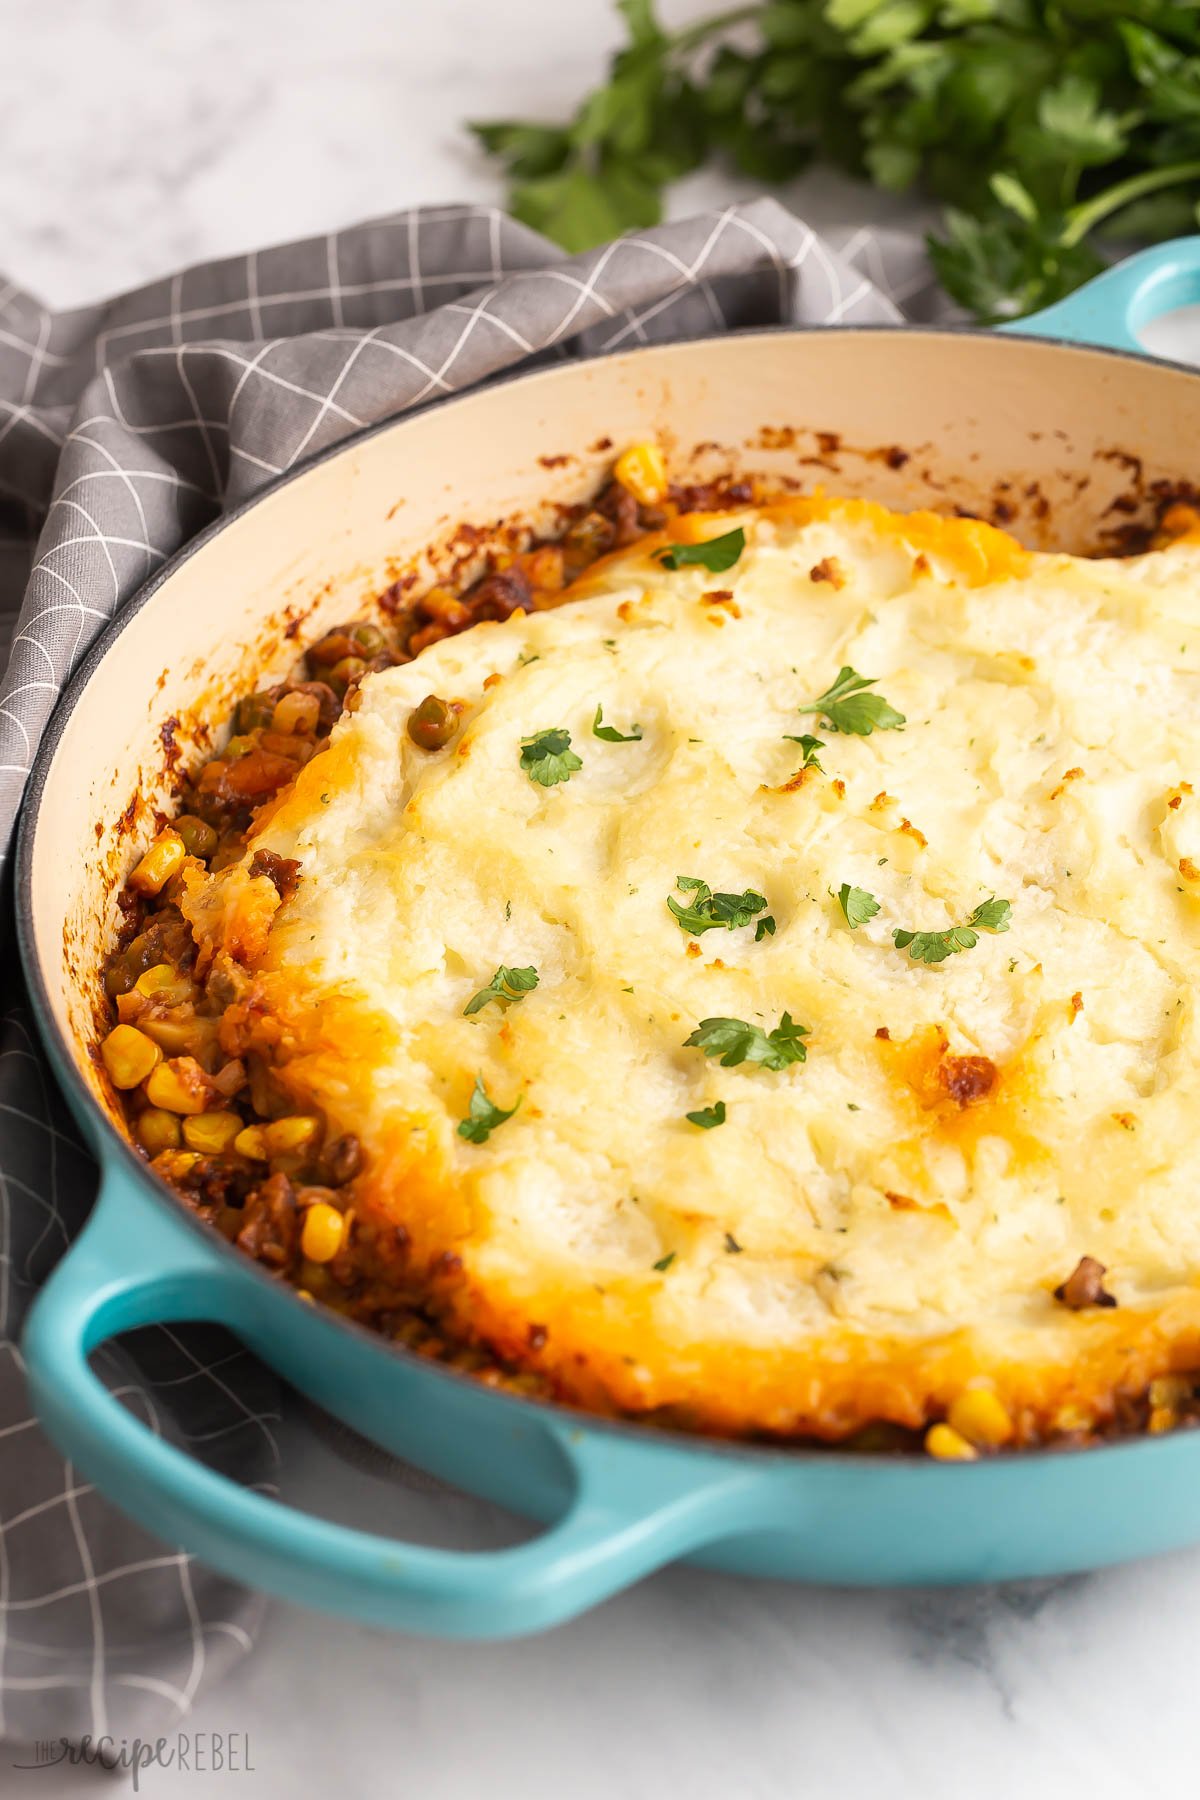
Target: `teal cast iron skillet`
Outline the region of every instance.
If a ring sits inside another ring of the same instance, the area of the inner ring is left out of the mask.
[[[1039,317],[998,333],[882,329],[749,332],[530,373],[370,429],[288,475],[189,546],[125,609],[83,664],[57,711],[31,782],[19,839],[16,882],[21,955],[48,1054],[103,1174],[97,1206],[32,1308],[22,1341],[34,1407],[57,1446],[120,1507],[162,1538],[259,1589],[373,1624],[461,1638],[500,1638],[553,1626],[678,1557],[746,1575],[851,1584],[955,1583],[1058,1574],[1165,1550],[1200,1539],[1200,1431],[1079,1452],[997,1455],[969,1464],[733,1444],[603,1420],[489,1389],[305,1302],[195,1219],[152,1175],[116,1127],[87,1049],[111,889],[132,854],[117,825],[131,793],[165,796],[166,772],[152,760],[163,715],[173,713],[186,751],[189,708],[213,707],[290,657],[282,630],[300,614],[313,635],[384,582],[388,555],[452,534],[455,517],[531,516],[541,496],[571,499],[591,489],[614,445],[668,430],[686,463],[688,443],[743,446],[748,465],[794,469],[805,434],[783,449],[760,429],[784,421],[835,430],[822,446],[828,484],[905,505],[1037,492],[1056,543],[1081,548],[1119,480],[1185,482],[1200,448],[1200,378],[1139,354],[1138,333],[1154,315],[1200,297],[1200,239],[1185,239],[1134,258]],[[431,1549],[327,1522],[236,1485],[150,1432],[93,1375],[88,1354],[115,1334],[158,1321],[218,1321],[321,1406],[399,1457],[545,1525],[519,1547],[473,1554]],[[855,446],[910,446],[904,457],[874,455]],[[1017,500],[1015,530],[1037,535]]]

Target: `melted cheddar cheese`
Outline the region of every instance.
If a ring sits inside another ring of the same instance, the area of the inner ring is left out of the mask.
[[[363,683],[358,704],[259,827],[240,866],[192,881],[186,909],[199,937],[252,961],[281,1081],[366,1148],[358,1211],[402,1223],[446,1318],[586,1405],[636,1412],[660,1408],[712,1430],[842,1435],[877,1417],[920,1426],[974,1379],[992,1382],[1026,1438],[1051,1429],[1065,1407],[1104,1419],[1123,1390],[1200,1359],[1200,1067],[1196,1009],[1200,952],[1200,541],[1120,562],[1031,554],[988,526],[813,499],[679,522],[677,541],[745,530],[745,551],[728,571],[663,567],[653,542],[604,560],[557,609],[481,625]],[[785,1011],[807,1030],[804,1062],[726,1066],[684,1040],[714,1016],[772,1031]],[[762,897],[776,926],[685,932],[667,905],[680,875]],[[811,706],[850,665],[907,721],[865,736],[836,732]],[[931,964],[895,944],[895,930],[942,933],[997,896],[1010,902],[1009,927]],[[405,731],[411,710],[431,692],[461,707],[460,729],[442,752],[420,751]],[[521,764],[522,740],[561,727],[582,767],[542,787]],[[1099,1259],[1117,1306],[1070,1311],[1053,1294],[1084,1254]],[[500,966],[536,968],[538,985],[514,1003],[463,1011]],[[262,847],[301,863],[299,887],[285,905],[247,865]],[[459,1134],[477,1080],[509,1118],[478,1144]],[[852,930],[836,897],[845,883],[872,894],[879,911]],[[614,744],[592,733],[598,705],[606,724],[641,737]],[[685,1116],[721,1102],[725,1122],[703,1130]],[[793,737],[821,738],[814,768]]]

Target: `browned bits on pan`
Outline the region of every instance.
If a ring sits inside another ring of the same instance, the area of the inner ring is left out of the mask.
[[[430,694],[411,712],[407,724],[407,733],[413,743],[423,750],[434,752],[444,748],[454,733],[457,723],[455,711],[449,703],[437,696]]]
[[[962,1109],[977,1104],[992,1093],[999,1078],[998,1070],[990,1059],[981,1055],[946,1055],[938,1063],[937,1080],[948,1096]]]
[[[671,487],[669,497],[678,512],[711,511],[751,504],[755,497],[753,484],[749,481],[731,481],[724,477],[707,483]]]
[[[1085,1255],[1081,1258],[1072,1274],[1054,1290],[1054,1298],[1072,1310],[1082,1310],[1092,1307],[1109,1308],[1116,1307],[1118,1303],[1115,1297],[1104,1290],[1102,1281],[1106,1267],[1093,1257]]]
[[[283,857],[268,849],[262,849],[255,852],[249,867],[250,878],[266,876],[276,888],[281,900],[285,902],[293,896],[299,884],[301,864],[298,860]]]

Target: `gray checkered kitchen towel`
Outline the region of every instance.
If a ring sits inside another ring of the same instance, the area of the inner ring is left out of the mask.
[[[551,244],[490,208],[416,210],[312,240],[195,268],[100,306],[57,315],[0,279],[0,669],[12,627],[7,673],[0,689],[0,858],[6,851],[26,776],[59,691],[96,635],[166,558],[219,514],[316,451],[362,426],[533,360],[595,354],[640,343],[773,322],[895,322],[939,305],[919,244],[896,234],[857,232],[838,253],[775,203],[763,200],[699,215],[564,261]],[[126,1521],[58,1456],[29,1415],[16,1339],[32,1295],[87,1218],[95,1177],[41,1055],[0,919],[4,1015],[0,1022],[0,1736],[16,1742],[79,1735],[153,1736],[251,1644],[261,1602]],[[149,1424],[240,1479],[274,1492],[279,1395],[273,1377],[224,1336],[161,1329],[101,1354],[102,1374]]]

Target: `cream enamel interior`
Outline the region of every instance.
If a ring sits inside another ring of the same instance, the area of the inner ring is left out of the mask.
[[[30,883],[34,949],[54,1025],[96,1099],[107,1105],[93,1062],[98,967],[114,921],[113,893],[171,791],[159,733],[175,717],[184,757],[199,756],[191,722],[224,713],[233,694],[288,666],[294,652],[284,633],[288,603],[304,614],[303,636],[354,612],[402,565],[450,538],[461,521],[536,520],[555,501],[574,500],[596,485],[613,445],[658,436],[681,474],[744,466],[809,485],[815,478],[901,506],[989,507],[998,482],[1007,482],[1017,534],[1082,549],[1093,543],[1109,502],[1129,488],[1132,454],[1146,480],[1186,481],[1197,389],[1188,373],[1083,349],[933,333],[820,331],[737,335],[549,369],[396,423],[318,463],[249,509],[177,566],[114,640],[58,735],[37,814]],[[872,453],[892,445],[910,453],[900,467]]]

